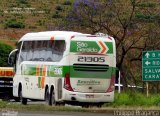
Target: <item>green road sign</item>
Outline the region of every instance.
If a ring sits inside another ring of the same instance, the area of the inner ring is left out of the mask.
[[[160,81],[160,51],[144,51],[142,55],[142,80],[145,81]]]

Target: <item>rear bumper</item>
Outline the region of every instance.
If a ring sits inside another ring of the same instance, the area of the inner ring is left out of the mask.
[[[64,93],[63,100],[69,102],[79,102],[94,103],[102,103],[113,102],[114,100],[114,91],[109,93],[88,93],[72,92],[64,89],[64,91],[63,89]]]

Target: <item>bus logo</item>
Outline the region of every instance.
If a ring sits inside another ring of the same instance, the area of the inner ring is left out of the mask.
[[[95,41],[71,41],[70,53],[71,52],[88,52],[93,53],[108,54],[112,54],[113,52],[113,43],[111,42]]]

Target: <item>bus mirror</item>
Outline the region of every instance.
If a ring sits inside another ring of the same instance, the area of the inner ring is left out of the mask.
[[[18,49],[15,49],[11,51],[8,58],[8,64],[12,66],[14,66],[16,59],[16,55],[18,51]]]

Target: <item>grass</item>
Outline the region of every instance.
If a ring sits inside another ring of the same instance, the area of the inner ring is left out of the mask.
[[[158,95],[151,95],[148,97],[145,96],[147,95],[143,95],[145,94],[134,92],[136,93],[132,92],[129,92],[125,93],[119,93],[121,94],[116,93],[115,96],[115,101],[112,103],[105,104],[104,107],[110,106],[114,107],[127,106],[135,107],[136,106],[142,106],[147,107],[156,106],[160,106],[160,95],[156,94]]]
[[[147,98],[145,94],[139,93],[128,92],[126,93],[119,93],[121,94],[116,93],[115,96],[115,101],[112,103],[108,103],[104,104],[102,108],[93,107],[89,108],[72,107],[66,106],[65,107],[61,106],[50,106],[43,104],[32,104],[26,105],[16,104],[12,102],[0,101],[0,109],[14,110],[19,111],[35,111],[52,112],[57,111],[78,112],[112,112],[118,109],[119,110],[160,110],[160,95],[151,95],[148,97]]]

